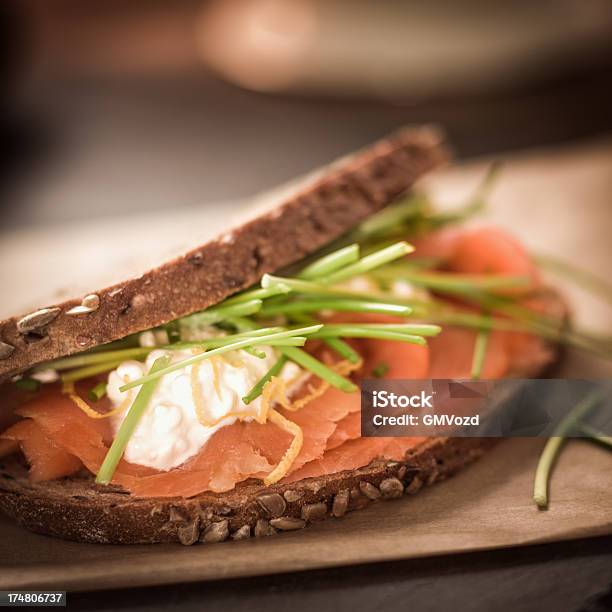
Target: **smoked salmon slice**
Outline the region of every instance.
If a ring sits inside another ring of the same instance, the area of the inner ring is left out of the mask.
[[[211,438],[199,454],[180,467],[167,472],[159,472],[137,478],[127,478],[121,474],[117,475],[116,480],[135,495],[142,497],[190,497],[205,491],[223,492],[233,489],[237,483],[252,477],[262,478],[275,467],[253,448],[245,434],[243,424],[237,423],[230,426],[222,428]]]
[[[70,454],[57,444],[31,419],[24,419],[14,425],[1,435],[5,442],[19,443],[24,454],[30,466],[29,478],[33,482],[38,482],[52,480],[73,474],[82,468],[82,462],[75,456]]]
[[[330,450],[339,446],[348,440],[354,439],[360,437],[361,433],[361,414],[359,410],[348,415],[338,423],[333,433],[327,441],[326,447],[326,451]]]
[[[448,268],[453,271],[470,274],[481,274],[523,276],[531,279],[531,284],[527,289],[532,289],[539,284],[539,274],[529,255],[523,245],[506,231],[495,227],[482,227],[477,229],[467,230],[458,238],[447,264]],[[524,292],[525,288],[519,290]]]
[[[427,438],[407,438],[358,438],[347,441],[341,445],[325,453],[322,458],[308,463],[298,470],[293,472],[281,481],[287,483],[295,482],[301,479],[350,470],[365,466],[375,459],[381,458],[401,460],[407,451],[424,442]]]
[[[497,289],[495,293],[511,295],[528,292],[539,286],[540,279],[538,270],[525,248],[518,240],[505,230],[495,227],[485,227],[475,228],[447,228],[435,231],[414,241],[415,250],[412,257],[434,257],[440,259],[440,269],[464,274],[485,275],[500,275],[525,277],[530,282],[525,286],[513,288]]]
[[[284,481],[290,478],[293,483],[293,473],[316,473],[320,475],[330,473],[327,469],[327,459],[331,450],[337,449],[338,453],[331,455],[335,471],[352,470],[359,461],[358,456],[362,452],[362,462],[357,467],[365,465],[378,456],[385,455],[385,451],[390,449],[389,438],[382,445],[380,439],[368,438],[360,438],[361,432],[360,395],[356,393],[350,394],[331,388],[325,394],[306,406],[297,415],[308,409],[316,413],[324,411],[330,403],[342,408],[347,412],[338,422],[325,442],[324,449],[308,462],[304,461],[305,457],[298,457]],[[427,346],[423,346],[386,340],[357,340],[352,343],[364,360],[363,366],[356,378],[369,378],[378,366],[383,365],[386,370],[384,378],[391,379],[422,379],[428,376],[430,352]],[[382,323],[403,322],[399,318],[385,315],[362,314],[352,317],[353,322]],[[339,322],[346,319],[345,314],[333,319]],[[288,416],[299,424],[294,415]],[[351,446],[354,441],[359,444]]]
[[[448,378],[467,379],[471,378],[472,359],[477,336],[477,332],[473,330],[455,327],[446,327],[440,334],[430,340],[430,368],[429,377],[434,378]],[[494,330],[489,334],[481,378],[486,379],[495,379],[503,377],[509,371],[509,353],[507,349],[507,333]]]

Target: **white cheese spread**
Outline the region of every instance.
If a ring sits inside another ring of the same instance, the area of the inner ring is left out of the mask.
[[[128,443],[124,455],[128,462],[163,470],[169,470],[179,466],[198,453],[217,430],[233,423],[240,417],[251,419],[247,415],[260,415],[261,397],[247,405],[241,400],[278,359],[278,354],[271,347],[257,347],[267,355],[261,358],[242,351],[234,351],[204,360],[198,366],[190,366],[164,376],[159,381],[151,400]],[[154,350],[149,355],[145,363],[127,360],[109,374],[107,393],[114,406],[118,406],[125,400],[126,394],[118,391],[122,385],[146,375],[157,358],[168,354],[174,364],[193,355],[190,350],[174,351]],[[301,368],[289,361],[283,369],[281,376],[286,381],[294,380],[301,374]],[[214,426],[204,426],[198,418],[193,394],[199,392],[201,399],[199,403],[208,422],[217,422]],[[126,410],[111,417],[112,431],[116,434],[130,406]],[[199,384],[193,385],[191,370],[196,367]],[[138,392],[138,388],[130,390],[132,402]]]

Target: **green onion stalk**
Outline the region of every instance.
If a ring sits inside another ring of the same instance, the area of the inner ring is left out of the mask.
[[[533,500],[539,509],[546,509],[548,505],[548,486],[552,470],[560,451],[566,440],[567,436],[580,426],[581,420],[601,402],[604,396],[602,390],[597,389],[589,394],[563,419],[547,442],[541,455],[537,467],[534,482]]]
[[[97,474],[96,479],[97,484],[109,484],[123,455],[129,441],[148,405],[159,382],[160,377],[154,376],[168,366],[171,359],[167,356],[156,359],[149,372],[151,379],[143,383],[134,401],[129,409]]]

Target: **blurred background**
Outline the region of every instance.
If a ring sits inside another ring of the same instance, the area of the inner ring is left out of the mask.
[[[459,159],[596,138],[612,133],[612,6],[608,0],[415,0],[379,2],[372,0],[96,0],[4,0],[0,5],[0,85],[1,89],[0,144],[4,151],[0,174],[0,217],[3,231],[70,221],[235,200],[275,185],[375,139],[403,123],[435,121],[446,127]]]

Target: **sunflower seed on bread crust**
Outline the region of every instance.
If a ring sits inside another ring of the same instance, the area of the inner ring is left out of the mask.
[[[314,503],[305,504],[302,508],[301,513],[301,517],[304,521],[309,522],[319,521],[325,519],[327,514],[327,506],[325,502],[318,502]]]
[[[275,535],[277,531],[270,523],[267,519],[258,519],[255,525],[254,532],[255,537],[265,537]]]
[[[286,506],[286,502],[282,495],[275,493],[268,494],[264,494],[257,497],[257,502],[269,518],[275,518],[280,517],[285,512]]]
[[[338,492],[334,498],[332,506],[332,513],[334,517],[339,518],[343,516],[347,512],[350,499],[350,493],[348,489],[343,489]]]
[[[251,529],[250,525],[246,524],[239,528],[231,535],[231,539],[236,541],[240,540],[249,539],[251,536]]]
[[[282,531],[288,531],[301,529],[305,527],[306,521],[302,519],[289,516],[285,516],[270,520],[270,523],[273,527]]]
[[[383,498],[386,499],[394,499],[399,498],[403,495],[404,491],[404,484],[397,478],[393,477],[391,478],[387,478],[382,481],[379,486],[379,489]]]
[[[210,543],[216,543],[221,542],[227,539],[229,535],[229,522],[226,518],[226,520],[215,522],[209,525],[204,529],[200,538],[200,541]]]

